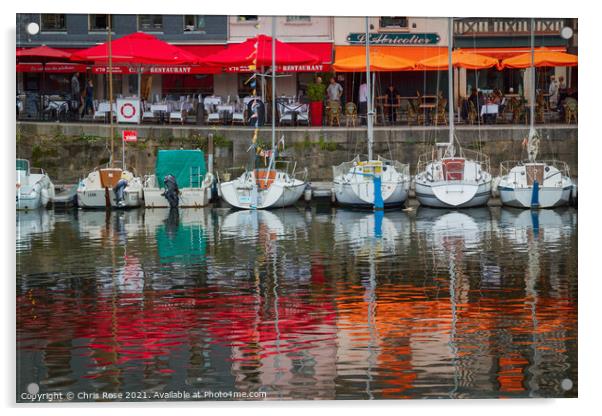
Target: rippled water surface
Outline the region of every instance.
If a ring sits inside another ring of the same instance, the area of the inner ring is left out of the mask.
[[[247,212],[217,208],[179,210],[136,210],[124,212],[46,211],[17,213],[17,395],[36,382],[42,392],[100,393],[105,392],[217,392],[264,393],[267,399],[341,399],[577,397],[577,213],[574,209],[530,211],[490,208],[456,211],[435,210],[387,211],[384,215],[315,206],[272,211]]]

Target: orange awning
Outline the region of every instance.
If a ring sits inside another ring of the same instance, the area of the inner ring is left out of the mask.
[[[576,66],[578,63],[578,56],[562,52],[546,51],[535,51],[533,63],[535,67],[548,67],[571,66]],[[532,64],[532,57],[530,52],[502,60],[499,69],[508,68],[529,68]]]
[[[460,67],[470,69],[484,69],[493,67],[498,65],[499,61],[495,58],[466,51],[457,50],[452,52],[452,65],[455,67]],[[442,55],[437,55],[433,57],[422,60],[416,63],[416,68],[426,70],[448,70],[448,55],[447,51]]]
[[[410,60],[389,55],[384,54],[378,51],[374,51],[370,50],[370,70],[378,72],[389,71],[396,71],[409,70],[414,68],[414,62]],[[361,72],[366,71],[366,56],[364,50],[364,54],[351,56],[341,59],[336,58],[333,68],[339,72]]]
[[[371,57],[374,53],[376,57],[383,56],[390,58],[394,58],[405,61],[405,68],[399,69],[380,69],[382,71],[412,70],[416,69],[414,65],[415,62],[435,56],[447,53],[447,48],[443,47],[385,46],[370,46]],[[357,45],[349,46],[335,46],[335,63],[333,67],[336,71],[343,72],[365,72],[365,47]],[[346,65],[352,61],[345,60],[353,57],[356,61],[356,65]],[[371,58],[371,67],[375,66]],[[411,67],[407,65],[408,61],[412,63]],[[337,69],[337,64],[340,64],[340,68],[346,69]],[[380,71],[378,69],[370,69]]]
[[[489,48],[462,48],[457,50],[470,53],[474,53],[487,56],[501,60],[527,53],[530,53],[530,47],[506,47],[496,48],[493,47]],[[566,52],[566,48],[561,46],[555,47],[539,47],[535,48],[535,51]]]

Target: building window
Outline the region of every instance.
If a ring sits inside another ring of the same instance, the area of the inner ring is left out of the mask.
[[[239,15],[238,17],[237,15],[237,22],[254,22],[258,21],[258,17],[257,15],[251,16],[248,15],[244,16]]]
[[[138,30],[142,31],[155,32],[161,32],[163,29],[163,19],[162,15],[138,15]]]
[[[381,16],[379,21],[380,29],[408,29],[409,25],[408,19],[407,17],[393,16]]]
[[[89,14],[89,31],[93,32],[94,31],[106,31],[109,25],[109,15],[105,14]]]
[[[205,16],[201,15],[184,15],[184,32],[195,32],[204,31],[205,27]]]
[[[304,22],[311,22],[311,17],[309,16],[286,16],[286,21],[287,23]]]
[[[41,31],[66,31],[66,14],[41,14]]]

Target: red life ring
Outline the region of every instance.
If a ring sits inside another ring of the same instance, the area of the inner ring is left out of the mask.
[[[120,112],[123,117],[127,119],[133,118],[136,114],[136,109],[134,105],[130,103],[126,103],[121,106]],[[126,108],[131,108],[131,111],[130,109],[126,115]]]

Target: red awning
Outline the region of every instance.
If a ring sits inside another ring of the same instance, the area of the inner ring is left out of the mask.
[[[223,51],[205,58],[204,62],[208,64],[226,68],[239,67],[251,67],[254,65],[258,68],[271,66],[272,62],[272,38],[265,35],[260,35],[253,38],[249,38],[244,42],[236,44],[231,44]],[[275,61],[276,65],[305,65],[320,64],[320,58],[313,54],[297,47],[293,44],[275,40]]]
[[[111,54],[113,63],[118,64],[143,65],[155,65],[164,64],[168,65],[191,64],[196,64],[201,62],[198,56],[172,45],[146,33],[137,32],[132,34],[121,37],[111,42]],[[108,44],[106,43],[74,53],[71,58],[73,61],[87,61],[104,64],[108,62],[109,55],[108,50]]]
[[[333,55],[333,47],[332,43],[316,42],[317,43],[306,42],[304,43],[290,43],[295,47],[316,56],[319,60],[318,63],[312,64],[294,64],[276,65],[276,72],[323,72],[331,70]],[[224,68],[224,71],[229,73],[234,72],[252,72],[254,71],[247,66],[229,66]]]
[[[61,50],[48,47],[44,45],[43,46],[31,48],[22,48],[16,51],[16,55],[17,61],[21,63],[26,62],[34,62],[41,63],[70,61],[71,53]]]
[[[47,63],[44,68],[42,64],[34,63],[22,63],[16,65],[16,72],[22,72],[41,73],[45,71],[47,73],[64,73],[85,72],[87,68],[85,64],[67,63]]]

